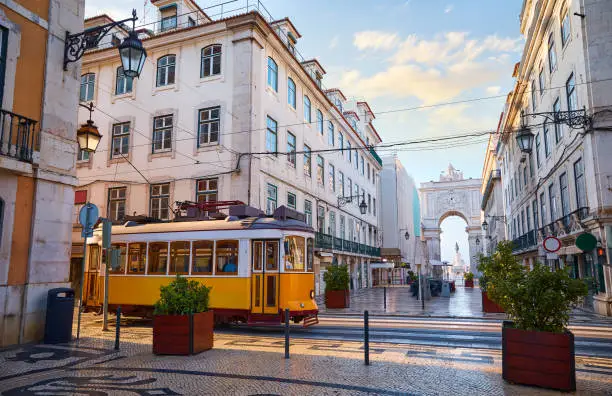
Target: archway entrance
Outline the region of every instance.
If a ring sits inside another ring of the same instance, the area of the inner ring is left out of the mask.
[[[430,264],[441,262],[441,223],[448,217],[457,216],[463,219],[467,225],[468,252],[470,271],[476,274],[476,258],[481,246],[482,237],[481,224],[481,204],[482,200],[481,191],[482,179],[464,179],[463,173],[449,164],[448,169],[441,175],[439,180],[421,184],[419,191],[421,203],[421,221],[425,240],[427,244],[427,253]],[[431,266],[427,271],[431,273]],[[463,257],[467,263],[467,257]]]
[[[470,264],[468,234],[466,230],[467,226],[466,220],[461,216],[451,215],[453,216],[447,216],[440,222],[441,236],[440,240],[441,252],[441,261],[450,265],[444,266],[445,278],[452,280],[462,280],[464,273],[470,270]]]

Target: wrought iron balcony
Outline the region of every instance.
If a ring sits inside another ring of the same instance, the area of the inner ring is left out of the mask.
[[[17,160],[32,163],[35,141],[35,129],[38,122],[21,115],[0,108],[0,155],[11,157]]]
[[[347,240],[318,232],[315,235],[315,248],[333,250],[354,253],[376,257],[380,257],[380,248],[374,247],[356,242]]]
[[[537,244],[537,237],[536,230],[532,230],[527,233],[520,236],[520,237],[513,240],[513,253],[521,251],[527,250],[536,246]]]
[[[539,230],[541,233],[543,238],[550,236],[560,236],[566,235],[571,233],[574,228],[574,224],[579,224],[583,220],[589,216],[589,207],[582,207],[578,209],[553,221],[553,222],[546,225]]]

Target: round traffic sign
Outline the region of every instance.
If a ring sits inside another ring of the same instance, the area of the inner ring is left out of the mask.
[[[79,216],[79,223],[86,229],[92,228],[94,224],[98,221],[99,213],[97,206],[91,203],[87,203],[80,209]]]
[[[584,252],[592,251],[592,250],[596,248],[597,244],[597,240],[595,236],[589,233],[583,233],[576,238],[576,243],[575,241],[576,246]]]
[[[560,240],[557,238],[553,236],[548,236],[550,237],[546,237],[543,241],[543,246],[544,250],[550,253],[552,253],[556,252],[560,249],[562,245]]]

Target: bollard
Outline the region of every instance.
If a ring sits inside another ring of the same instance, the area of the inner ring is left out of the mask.
[[[369,357],[369,313],[366,309],[366,311],[364,311],[364,355],[365,365],[369,365],[370,364]]]
[[[285,358],[289,360],[289,341],[290,343],[289,336],[289,308],[285,309]]]
[[[115,350],[119,350],[120,335],[120,331],[121,311],[121,307],[117,307],[116,318],[116,327],[115,344],[114,348]]]
[[[387,303],[387,298],[386,287],[384,287],[384,310],[386,310],[386,305],[387,307],[386,301]]]

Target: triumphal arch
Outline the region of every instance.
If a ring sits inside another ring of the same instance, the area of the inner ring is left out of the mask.
[[[482,201],[481,190],[482,179],[464,178],[463,173],[449,164],[448,169],[440,175],[439,181],[433,181],[421,184],[419,191],[421,207],[421,224],[428,251],[430,263],[439,263],[441,259],[440,237],[441,231],[440,226],[443,220],[450,216],[458,216],[464,219],[467,224],[466,230],[468,234],[470,270],[476,274],[477,254],[482,251],[483,245],[481,226],[481,210],[480,206]]]

